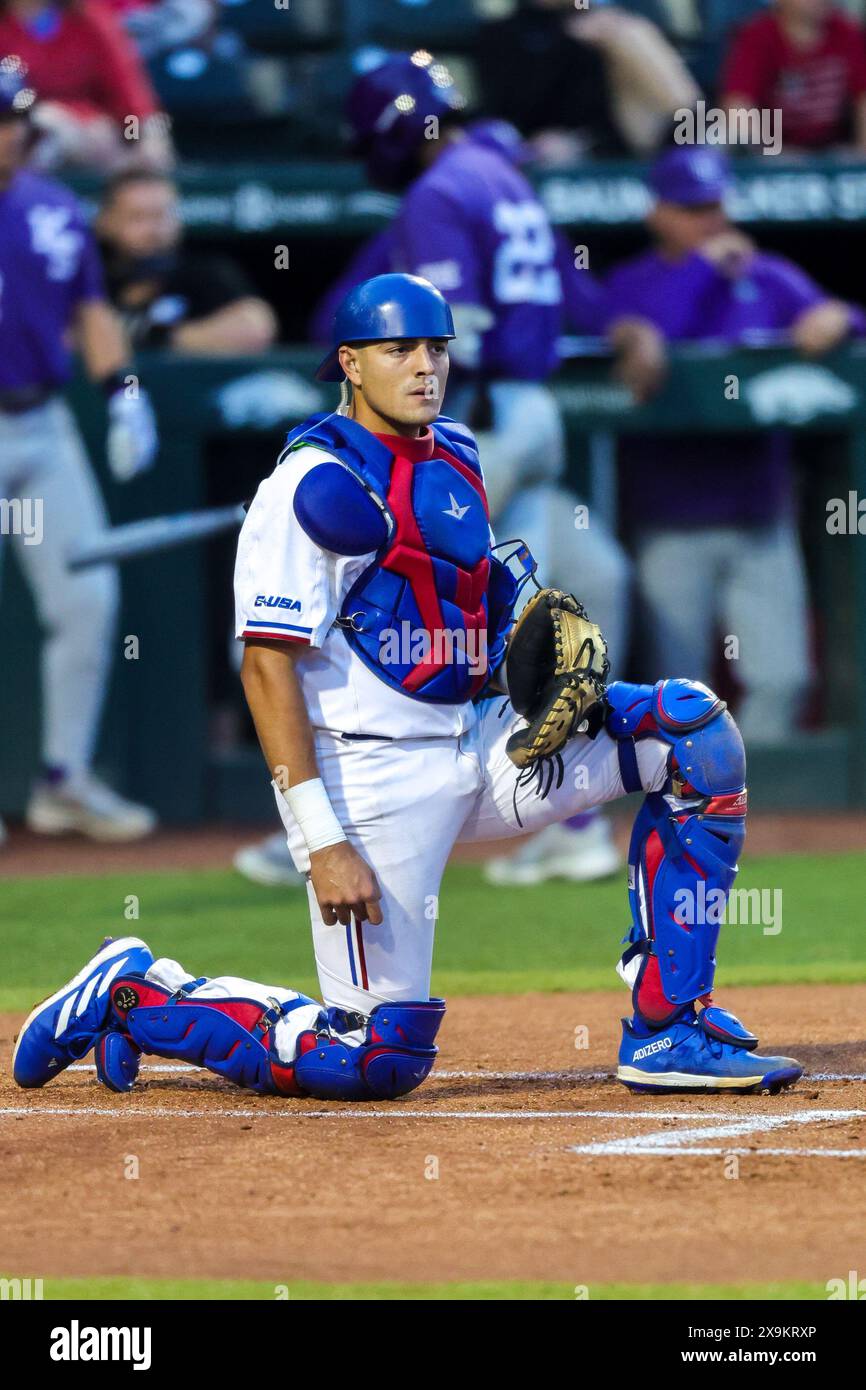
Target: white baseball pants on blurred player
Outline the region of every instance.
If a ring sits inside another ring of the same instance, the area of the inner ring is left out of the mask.
[[[520,721],[506,700],[497,697],[480,703],[476,725],[458,739],[353,740],[322,730],[316,731],[316,750],[322,779],[347,837],[376,873],[382,895],[383,924],[324,925],[311,884],[308,888],[316,963],[324,1003],[367,1013],[379,1002],[428,998],[440,883],[453,844],[512,837],[570,817],[624,795],[615,742],[603,731],[594,739],[574,737],[564,750],[562,783],[555,778],[548,795],[542,799],[534,784],[524,784],[514,796],[519,773],[504,751],[507,738]],[[649,738],[636,744],[639,768],[645,790],[659,790],[666,779],[668,744]],[[275,795],[295,864],[304,873],[310,868],[306,846],[282,794]]]
[[[18,415],[0,413],[0,499],[7,503],[2,516],[14,517],[16,501],[22,503],[24,517],[41,516],[40,530],[29,539],[7,522],[18,563],[33,594],[44,637],[42,651],[42,760],[47,765],[62,766],[74,774],[86,768],[91,760],[104,694],[120,588],[115,567],[101,566],[70,575],[65,562],[72,548],[90,541],[107,526],[105,507],[72,413],[64,401],[55,399]]]
[[[487,386],[492,408],[492,430],[475,432],[496,542],[518,537],[526,542],[537,561],[539,582],[575,593],[605,635],[613,666],[624,659],[629,627],[630,561],[599,515],[591,508],[588,526],[579,528],[575,524],[576,495],[561,485],[566,462],[565,435],[561,414],[551,389],[540,382],[497,381]],[[471,410],[473,393],[468,387],[446,392],[444,412],[463,422]],[[533,591],[528,585],[522,598],[527,601]]]
[[[744,694],[735,716],[743,738],[748,742],[783,743],[795,728],[810,678],[808,602],[804,564],[795,523],[782,522],[770,527],[716,527],[648,531],[638,536],[636,565],[640,590],[646,609],[646,630],[649,647],[646,680],[687,671],[696,679],[712,685],[718,645],[735,637],[737,645],[727,653]]]

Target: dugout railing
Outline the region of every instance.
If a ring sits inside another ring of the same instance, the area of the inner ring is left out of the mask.
[[[563,368],[554,384],[569,425],[576,476],[600,511],[612,509],[612,442],[619,433],[733,432],[788,427],[805,441],[804,535],[809,551],[819,650],[825,670],[818,727],[793,734],[788,747],[751,752],[750,779],[757,805],[777,808],[866,805],[866,408],[866,344],[856,344],[819,362],[807,362],[782,349],[729,351],[705,345],[675,351],[666,386],[650,404],[639,406],[612,376],[610,360],[600,353],[576,357]],[[123,789],[155,805],[168,823],[206,819],[261,820],[273,815],[270,791],[255,747],[214,754],[208,735],[206,630],[215,604],[230,623],[230,594],[209,587],[206,545],[197,544],[129,562],[123,566],[123,607],[99,763]],[[71,397],[100,476],[114,523],[202,507],[209,499],[205,460],[208,439],[230,440],[229,458],[263,441],[276,458],[284,429],[311,412],[335,404],[335,389],[312,382],[316,350],[298,347],[247,360],[182,360],[162,354],[142,355],[138,366],[156,405],[163,440],[158,468],[123,488],[109,479],[103,460],[104,408],[97,392],[77,381]],[[18,573],[5,563],[0,608],[0,815],[20,815],[38,755],[38,643],[32,603]],[[844,503],[848,529],[839,535],[827,528],[840,509],[826,510],[834,499]],[[125,659],[124,638],[138,638],[135,659]]]

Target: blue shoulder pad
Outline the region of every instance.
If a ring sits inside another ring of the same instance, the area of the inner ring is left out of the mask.
[[[482,472],[479,460],[477,445],[474,436],[468,427],[446,416],[439,416],[432,427],[435,439],[457,458],[471,468],[474,473],[480,477]]]
[[[340,463],[327,461],[312,467],[298,483],[294,496],[294,512],[305,533],[319,546],[338,555],[355,556],[377,551],[387,540],[393,526],[385,505],[356,474]]]
[[[392,463],[392,452],[368,430],[349,418],[331,412],[314,415],[288,433],[286,440],[286,450],[291,451],[307,445],[318,447],[336,456],[354,472],[368,479],[383,496],[387,493]]]

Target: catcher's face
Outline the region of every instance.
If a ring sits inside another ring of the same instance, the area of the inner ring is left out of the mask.
[[[355,415],[366,424],[365,416],[383,421],[382,432],[396,426],[395,432],[417,434],[434,421],[441,412],[449,367],[447,340],[432,338],[407,340],[389,340],[358,346],[346,345],[340,349],[340,363],[354,391]]]

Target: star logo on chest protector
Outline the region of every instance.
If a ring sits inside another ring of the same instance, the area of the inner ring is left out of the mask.
[[[470,508],[470,504],[459,506],[453,494],[449,490],[449,499],[451,505],[449,509],[443,509],[443,514],[450,516],[461,521]]]

